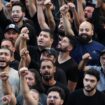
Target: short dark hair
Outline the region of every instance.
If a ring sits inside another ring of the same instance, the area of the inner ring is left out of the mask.
[[[105,49],[100,52],[100,57],[105,54]]]
[[[95,8],[95,4],[89,2],[88,4],[87,2],[85,7],[91,7]]]
[[[57,60],[58,55],[58,52],[53,48],[46,48],[42,50],[41,53],[41,54],[45,52],[46,52],[50,55],[53,55]]]
[[[69,39],[69,43],[73,46],[74,49],[76,46],[76,40],[74,36],[71,36],[67,35],[63,37],[67,37]]]
[[[26,12],[25,11],[24,5],[20,2],[17,2],[13,4],[12,7],[15,6],[20,6],[22,11],[22,12]]]
[[[4,49],[9,50],[11,57],[13,54],[13,53],[9,48],[5,47],[0,47],[0,49]]]
[[[46,61],[50,61],[54,66],[56,66],[55,62],[51,61],[53,60],[47,59],[42,59],[40,62],[40,67],[42,63],[42,62]]]
[[[43,29],[40,31],[48,32],[51,38],[55,38],[53,36],[54,33],[49,29]]]
[[[87,74],[90,75],[95,76],[98,82],[100,79],[100,75],[98,71],[96,69],[90,68],[89,70],[85,71],[84,76]]]
[[[61,99],[65,100],[65,93],[63,89],[59,87],[55,86],[53,87],[52,87],[48,90],[47,95],[51,92],[54,91],[54,92],[58,92],[61,98]]]

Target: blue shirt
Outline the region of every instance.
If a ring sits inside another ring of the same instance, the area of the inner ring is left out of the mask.
[[[99,64],[100,53],[104,48],[105,50],[105,46],[99,43],[99,42],[94,41],[90,42],[92,43],[82,44],[78,41],[77,40],[77,44],[75,49],[73,50],[71,55],[76,62],[78,63],[82,60],[82,56],[86,53],[90,53],[90,54],[92,58],[93,59],[89,61],[88,64],[91,65],[99,65],[100,63]]]

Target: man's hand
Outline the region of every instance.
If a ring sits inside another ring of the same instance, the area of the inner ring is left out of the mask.
[[[25,40],[29,40],[29,31],[27,27],[23,27],[21,30],[20,37]]]
[[[27,48],[24,48],[20,50],[20,54],[21,58],[24,58],[25,56],[25,59],[28,54],[29,56],[29,50],[28,52]]]
[[[52,5],[51,0],[45,0],[44,5],[48,8],[50,8]]]
[[[45,0],[36,0],[37,5],[44,5]]]
[[[12,9],[12,5],[11,2],[9,2],[5,4],[6,9],[9,11],[13,10]]]
[[[6,72],[1,72],[0,74],[0,78],[3,82],[4,81],[8,80],[9,76],[10,75]]]
[[[75,8],[75,4],[71,2],[66,5],[68,5],[70,9],[74,9]]]
[[[11,96],[10,95],[6,95],[2,97],[2,101],[3,105],[8,105],[9,104],[11,100]]]
[[[92,58],[89,53],[85,53],[82,57],[82,60],[87,61],[91,60]]]
[[[19,73],[21,77],[25,77],[28,73],[28,68],[24,67],[22,67],[21,69],[20,67]]]
[[[60,7],[60,11],[62,15],[64,15],[68,12],[69,8],[68,5],[64,4],[64,5]]]

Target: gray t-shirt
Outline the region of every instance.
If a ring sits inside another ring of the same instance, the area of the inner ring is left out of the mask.
[[[16,69],[10,68],[9,73],[9,83],[11,84],[13,91],[16,97],[18,94],[20,89],[20,85],[19,78],[18,71],[14,70]],[[0,105],[4,105],[2,103],[2,97],[4,96],[3,93],[2,85],[2,81],[0,79]]]

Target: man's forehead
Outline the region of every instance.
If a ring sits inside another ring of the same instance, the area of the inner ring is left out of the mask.
[[[11,52],[7,49],[0,49],[0,53],[6,53],[4,52],[9,53]]]
[[[43,31],[42,30],[40,34],[43,35],[50,35],[49,32]]]
[[[93,80],[94,79],[95,81],[96,77],[94,75],[86,74],[85,74],[84,78],[87,79],[91,80],[92,79]]]
[[[60,94],[56,91],[52,91],[48,93],[50,94],[48,95],[55,95],[53,96],[58,95]]]
[[[42,61],[41,65],[47,65],[45,66],[49,65],[52,65],[52,61],[50,60],[45,60],[43,61]]]

